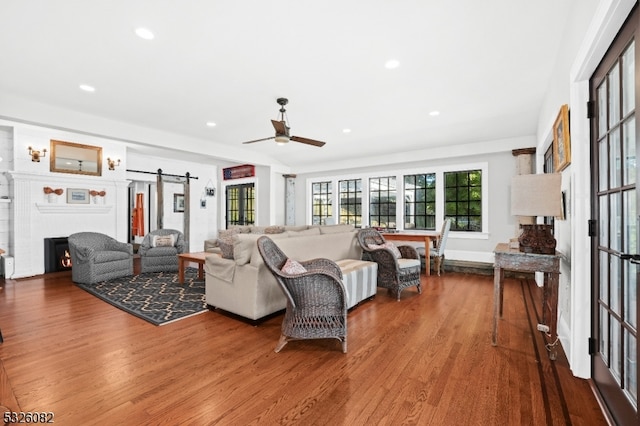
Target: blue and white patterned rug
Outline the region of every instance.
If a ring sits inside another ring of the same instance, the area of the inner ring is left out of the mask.
[[[207,311],[205,296],[205,281],[197,279],[197,268],[185,268],[185,284],[179,284],[177,272],[156,272],[115,279],[95,284],[88,285],[76,283],[79,287],[114,306],[156,325],[164,325],[168,323]]]

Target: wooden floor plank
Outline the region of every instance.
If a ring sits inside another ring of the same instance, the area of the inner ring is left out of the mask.
[[[506,279],[504,319],[500,320],[499,346],[491,347],[491,333],[493,277],[454,273],[423,278],[423,291],[420,296],[413,288],[405,290],[400,301],[380,288],[375,297],[350,311],[348,321],[348,354],[342,354],[338,340],[292,341],[279,354],[273,353],[280,333],[281,315],[256,327],[214,311],[157,327],[109,305],[72,284],[69,274],[59,273],[2,282],[0,293],[0,323],[5,341],[0,347],[0,402],[10,409],[54,412],[56,424],[305,424],[436,424],[578,424],[606,424],[588,381],[572,377],[562,350],[555,362],[549,361],[541,334],[536,331],[539,289],[526,280]]]

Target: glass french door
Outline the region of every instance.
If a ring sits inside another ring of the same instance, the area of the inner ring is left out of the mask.
[[[253,225],[255,221],[255,191],[253,182],[248,184],[232,185],[226,187],[226,229],[231,225]]]
[[[592,183],[592,197],[595,201],[592,213],[596,226],[592,250],[593,279],[592,316],[592,375],[596,388],[617,424],[638,424],[638,303],[637,292],[640,261],[638,201],[638,173],[636,154],[639,150],[636,105],[640,105],[636,81],[640,74],[636,66],[640,37],[636,42],[638,31],[638,12],[634,10],[592,77],[590,82],[592,113],[591,120]]]

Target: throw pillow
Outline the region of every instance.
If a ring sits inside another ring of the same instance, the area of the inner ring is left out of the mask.
[[[152,247],[170,247],[175,245],[175,242],[173,234],[172,234],[164,236],[158,235],[153,236],[152,241],[151,243]]]
[[[252,234],[261,234],[259,235],[265,234],[265,231],[266,227],[264,226],[252,226],[250,232]]]
[[[234,257],[234,247],[233,243],[228,243],[221,240],[218,240],[218,246],[220,249],[222,258],[229,259],[233,259]]]
[[[233,251],[234,253],[234,242],[233,237],[239,233],[239,229],[231,228],[233,229],[220,230],[218,234],[218,245],[221,251],[222,257],[226,259],[234,259]]]
[[[285,230],[283,226],[269,226],[264,229],[264,234],[279,234],[284,232]]]
[[[400,258],[401,254],[398,248],[391,242],[386,242],[383,244],[378,245],[376,244],[368,244],[369,249],[387,249],[391,250],[393,254],[396,258]]]
[[[283,273],[291,275],[301,274],[307,272],[307,270],[298,262],[290,258],[289,258],[284,265],[281,270]]]

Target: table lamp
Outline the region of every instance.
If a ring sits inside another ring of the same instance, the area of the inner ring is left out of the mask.
[[[561,174],[557,173],[547,174],[529,174],[513,176],[511,183],[511,214],[517,216],[562,216]],[[520,224],[522,231],[518,239],[520,252],[543,254],[555,254],[556,241],[553,235],[551,225],[539,224]]]

